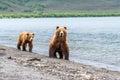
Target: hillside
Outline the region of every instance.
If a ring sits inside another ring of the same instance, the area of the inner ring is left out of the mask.
[[[8,13],[6,14],[11,13],[55,13],[53,12],[57,13],[62,12],[62,13],[67,12],[72,12],[70,13],[79,12],[120,12],[120,0],[0,0],[0,13]]]

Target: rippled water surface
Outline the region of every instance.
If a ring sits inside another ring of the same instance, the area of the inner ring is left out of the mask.
[[[20,32],[25,31],[35,32],[34,47],[33,52],[34,52],[49,56],[48,55],[48,48],[49,42],[55,31],[55,29],[57,25],[62,26],[67,26],[68,30],[68,38],[70,49],[70,60],[75,60],[73,61],[80,62],[86,64],[103,67],[114,70],[120,71],[120,28],[120,17],[91,17],[83,18],[85,17],[81,18],[31,18],[25,19],[27,18],[19,19],[0,19],[0,44],[3,45],[11,46],[16,48],[17,40],[17,38]]]

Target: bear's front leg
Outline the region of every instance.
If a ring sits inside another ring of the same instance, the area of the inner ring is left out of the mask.
[[[26,51],[26,48],[27,44],[25,43],[22,44],[23,51]]]
[[[58,51],[59,55],[59,59],[63,59],[63,55],[62,51]]]
[[[18,43],[17,45],[17,49],[21,50],[20,46],[22,45]]]
[[[29,52],[32,52],[33,44],[31,43],[33,42],[29,43]]]
[[[19,40],[17,44],[17,49],[21,50],[20,45],[21,47],[22,42]]]
[[[54,58],[56,58],[56,53],[54,48],[50,47],[49,50],[49,57]]]
[[[69,47],[68,46],[64,46],[62,52],[63,50],[63,59],[68,60],[69,60]]]
[[[69,53],[64,53],[64,58],[65,60],[69,60]]]

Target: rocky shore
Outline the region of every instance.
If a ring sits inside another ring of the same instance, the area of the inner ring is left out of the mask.
[[[0,46],[0,80],[120,80],[120,72],[115,71],[107,70],[103,68],[98,68],[87,65],[82,64],[71,61],[69,61],[58,59],[49,58],[48,56],[44,56],[36,53],[31,53],[18,50],[14,48],[4,46]]]

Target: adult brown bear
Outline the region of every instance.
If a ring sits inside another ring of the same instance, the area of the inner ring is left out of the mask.
[[[57,58],[57,54],[56,53],[58,52],[60,60],[61,59],[69,60],[69,48],[67,38],[67,27],[61,27],[57,26],[56,29],[56,31],[50,42],[49,49],[49,57],[56,58]]]
[[[27,43],[29,47],[29,52],[32,52],[33,45],[34,33],[27,32],[23,32],[19,35],[18,39],[17,48],[20,49],[21,49],[20,46],[22,46],[22,50],[25,51],[26,51]]]

